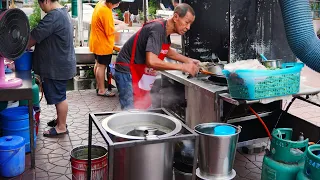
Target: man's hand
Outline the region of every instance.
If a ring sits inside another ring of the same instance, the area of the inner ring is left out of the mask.
[[[195,76],[199,71],[199,66],[194,63],[184,63],[186,64],[182,64],[182,71],[191,74],[189,75]]]
[[[191,62],[195,64],[195,65],[199,65],[200,63],[200,61],[196,59],[191,59]]]

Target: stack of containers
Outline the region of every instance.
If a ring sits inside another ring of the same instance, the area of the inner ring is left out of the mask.
[[[4,136],[20,136],[24,138],[25,140],[25,151],[26,153],[30,152],[30,139],[29,122],[29,118],[28,107],[26,106],[19,106],[21,107],[16,107],[10,108],[3,110],[0,114],[0,120],[2,124],[1,128],[3,137]],[[36,137],[38,136],[34,136],[34,143],[36,146]],[[35,127],[33,127],[34,129],[35,131]]]

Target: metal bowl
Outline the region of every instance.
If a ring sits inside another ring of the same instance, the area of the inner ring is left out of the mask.
[[[283,63],[283,60],[281,59],[277,59],[275,60],[268,60],[262,61],[262,64],[267,68],[281,68]]]
[[[95,57],[93,53],[91,51],[90,53],[89,47],[76,47],[75,50],[76,60],[78,64],[94,64],[95,62]]]

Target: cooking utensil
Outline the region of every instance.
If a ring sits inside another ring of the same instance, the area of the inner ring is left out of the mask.
[[[267,61],[268,60],[264,55],[260,53],[261,54],[259,54],[263,61]]]

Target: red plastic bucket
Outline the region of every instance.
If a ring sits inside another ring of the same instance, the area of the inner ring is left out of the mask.
[[[103,147],[99,146],[92,145],[91,155],[92,159],[91,164],[91,180],[107,180],[108,174],[107,149]],[[71,157],[72,175],[72,179],[75,180],[86,180],[87,178],[87,164],[88,150],[88,146],[81,146],[74,148],[71,152]]]

